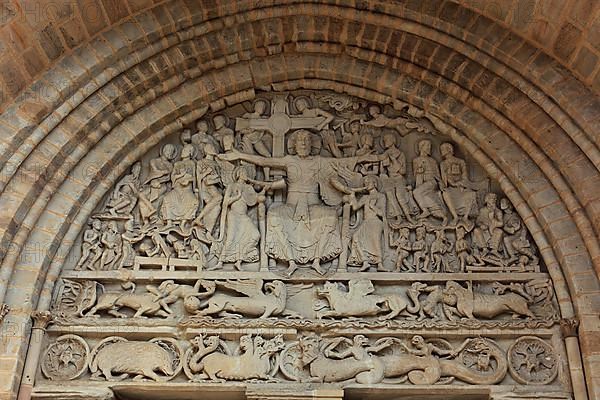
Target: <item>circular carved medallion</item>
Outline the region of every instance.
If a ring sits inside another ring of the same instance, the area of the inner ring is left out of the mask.
[[[56,339],[56,341],[49,345],[42,359],[41,365],[41,369],[44,376],[51,380],[73,380],[80,376],[87,369],[90,350],[88,345],[81,337],[74,335],[64,335]]]
[[[526,336],[518,339],[510,348],[508,352],[509,367],[512,377],[518,382],[522,384],[546,384],[550,383],[556,378],[558,371],[558,360],[551,346],[539,338],[531,336]]]

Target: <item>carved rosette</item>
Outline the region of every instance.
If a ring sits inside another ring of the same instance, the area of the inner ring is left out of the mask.
[[[522,384],[532,384],[542,385],[551,383],[556,377],[558,373],[558,359],[552,347],[543,340],[537,337],[529,336],[525,336],[518,339],[510,348],[508,352],[509,363],[509,367],[512,377],[518,382]]]
[[[49,379],[57,381],[74,380],[83,374],[87,370],[90,351],[89,347],[84,339],[75,335],[64,335],[59,337],[49,345],[42,358],[41,365],[42,374]]]

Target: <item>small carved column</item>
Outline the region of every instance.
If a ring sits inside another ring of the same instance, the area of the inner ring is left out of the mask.
[[[570,375],[573,388],[574,396],[575,400],[587,400],[588,398],[581,357],[577,331],[579,326],[579,320],[575,318],[570,318],[568,319],[561,319],[560,324],[561,332],[564,338],[568,358]]]
[[[4,304],[0,304],[0,324],[1,324],[4,318],[8,313],[9,312],[9,308],[8,305]]]
[[[320,389],[305,391],[292,391],[289,389],[282,389],[279,391],[272,389],[269,391],[265,391],[257,389],[249,389],[246,392],[246,398],[249,400],[322,400],[343,400],[344,393],[343,390],[337,389]]]
[[[23,373],[23,376],[18,396],[18,400],[27,400],[31,399],[31,394],[39,361],[43,341],[46,329],[52,320],[53,317],[49,311],[34,311],[32,314],[33,323],[30,341],[30,344]]]

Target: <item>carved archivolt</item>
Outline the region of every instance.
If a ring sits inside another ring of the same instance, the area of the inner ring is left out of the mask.
[[[91,217],[63,271],[53,299],[48,344],[41,362],[41,376],[50,381],[93,380],[109,385],[116,380],[147,380],[157,385],[188,381],[192,384],[221,383],[228,381],[384,385],[499,385],[553,385],[560,391],[565,383],[558,362],[565,350],[550,345],[557,337],[560,317],[553,287],[527,227],[494,181],[455,144],[445,140],[423,112],[412,107],[393,108],[330,92],[297,91],[292,93],[264,92],[254,100],[205,117],[160,144],[119,179]],[[440,339],[440,330],[450,334]]]

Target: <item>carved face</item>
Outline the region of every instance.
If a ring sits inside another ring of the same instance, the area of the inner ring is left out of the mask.
[[[423,337],[419,335],[414,335],[411,341],[411,343],[412,345],[418,348],[422,347],[425,343],[424,339]]]
[[[198,133],[207,133],[208,131],[208,125],[206,121],[202,120],[198,122],[196,126],[197,127]]]
[[[383,136],[383,146],[387,149],[388,149],[395,145],[397,143],[393,134],[388,133]]]
[[[311,151],[312,145],[312,139],[310,133],[302,131],[303,132],[299,132],[296,138],[295,149],[297,154],[301,157],[305,157],[309,156]]]
[[[302,98],[298,98],[295,103],[296,109],[300,112],[302,112],[308,108],[308,104],[306,100]]]
[[[495,194],[493,193],[487,193],[485,197],[485,203],[487,207],[491,209],[496,207],[496,202],[497,198]]]
[[[421,140],[418,145],[419,152],[420,156],[427,156],[431,155],[431,142],[428,140]]]
[[[263,101],[256,101],[254,105],[254,112],[258,114],[258,115],[262,115],[265,112],[266,108],[266,103]]]
[[[221,115],[218,115],[213,118],[213,122],[215,126],[216,129],[220,129],[224,127],[225,125],[225,117]]]
[[[367,338],[363,335],[358,335],[354,337],[354,342],[356,345],[363,346],[367,345],[369,342],[368,338]]]
[[[440,152],[442,156],[442,157],[446,158],[453,155],[453,151],[454,152],[452,144],[448,143],[444,143],[440,145]]]
[[[380,115],[381,113],[381,111],[379,107],[375,105],[373,105],[369,107],[369,113],[372,117],[376,117]]]

